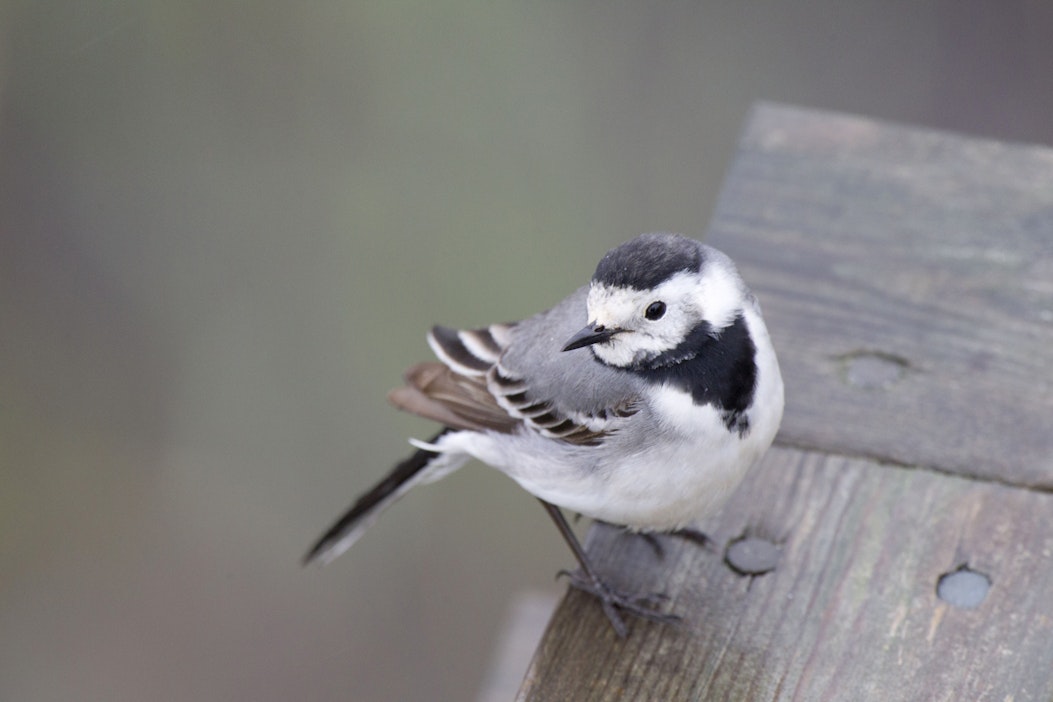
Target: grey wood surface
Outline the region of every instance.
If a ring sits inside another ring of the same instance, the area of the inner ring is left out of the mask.
[[[787,390],[786,418],[777,443],[723,509],[703,526],[718,542],[713,550],[664,536],[664,557],[641,539],[597,526],[590,531],[588,549],[614,583],[629,591],[662,591],[671,597],[665,606],[685,618],[679,627],[632,620],[629,639],[619,641],[590,597],[570,591],[549,626],[520,691],[520,700],[1053,700],[1053,431],[1053,150],[974,140],[853,117],[762,105],[749,121],[706,240],[731,254],[760,298],[781,359]],[[777,567],[762,576],[742,576],[727,565],[725,548],[747,536],[779,546]],[[988,587],[973,604],[936,591],[941,579],[961,570]]]
[[[1002,144],[883,124],[868,119],[763,106],[754,112],[728,177],[707,240],[733,257],[761,300],[786,378],[787,406],[780,440],[794,445],[934,468],[996,481],[1053,490],[1053,149]],[[862,353],[899,363],[898,373],[883,383],[846,383],[848,366]]]
[[[712,526],[718,543],[753,533],[782,545],[777,569],[760,577],[740,577],[724,564],[722,556],[666,537],[666,555],[661,560],[644,540],[607,529],[592,529],[588,549],[622,587],[665,591],[671,598],[668,607],[685,618],[681,626],[663,626],[634,619],[628,639],[617,640],[596,603],[574,591],[561,604],[535,658],[520,700],[999,700],[1049,700],[1053,695],[1053,531],[1049,527],[1053,495],[914,469],[892,468],[871,461],[777,447],[756,467],[748,489],[739,490]],[[965,565],[991,579],[986,598],[975,609],[952,606],[935,595],[939,578]]]

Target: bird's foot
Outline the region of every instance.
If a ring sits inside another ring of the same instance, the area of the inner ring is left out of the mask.
[[[665,536],[678,538],[692,543],[708,551],[717,552],[715,543],[709,536],[698,530],[685,528],[667,532],[633,532],[622,529],[624,534],[642,539],[652,550],[657,558],[662,561],[665,557],[666,551],[660,537]],[[616,527],[603,523],[607,526]]]
[[[716,552],[716,544],[711,537],[699,530],[690,528],[682,528],[669,532],[669,535],[691,542],[704,549]]]
[[[557,575],[567,577],[571,586],[592,595],[598,599],[604,612],[619,638],[625,638],[629,632],[621,612],[659,623],[675,623],[681,620],[680,616],[656,611],[655,607],[669,600],[668,596],[662,593],[654,593],[643,595],[626,595],[614,590],[601,580],[579,570],[572,571],[562,570]]]

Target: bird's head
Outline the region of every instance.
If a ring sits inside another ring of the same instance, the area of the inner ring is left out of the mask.
[[[588,324],[566,342],[562,350],[569,351],[589,346],[599,360],[613,367],[634,368],[674,363],[692,357],[705,340],[714,338],[737,318],[750,295],[730,259],[719,251],[688,238],[673,234],[644,234],[617,247],[606,254],[597,266],[587,298]]]

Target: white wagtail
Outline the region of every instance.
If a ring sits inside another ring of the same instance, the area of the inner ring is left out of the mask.
[[[728,256],[711,247],[675,234],[644,234],[609,251],[599,263],[590,283],[550,309],[520,322],[467,331],[435,326],[427,339],[440,362],[425,362],[410,368],[390,399],[397,407],[438,422],[445,428],[428,442],[410,441],[419,449],[358,500],[311,548],[304,562],[330,562],[355,542],[382,511],[414,486],[441,479],[473,457],[505,473],[542,502],[574,552],[582,570],[570,574],[573,585],[597,596],[618,635],[627,631],[618,610],[662,622],[677,617],[655,611],[656,598],[627,596],[614,591],[598,576],[559,508],[640,532],[690,531],[699,519],[718,507],[773,441],[783,413],[783,385],[777,361],[759,306]]]

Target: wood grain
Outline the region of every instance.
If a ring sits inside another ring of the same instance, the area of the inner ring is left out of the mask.
[[[761,300],[786,379],[787,406],[780,440],[800,446],[934,468],[1014,484],[1053,489],[1053,210],[1053,150],[1016,146],[888,125],[861,118],[769,106],[756,109],[725,185],[707,241],[731,254]],[[867,353],[903,361],[902,375],[884,387],[859,387],[846,382],[846,367],[856,355]]]
[[[720,544],[749,533],[770,539],[782,545],[782,557],[775,571],[755,578],[738,576],[724,563],[722,555],[667,536],[662,560],[644,540],[605,527],[591,530],[589,550],[623,587],[664,590],[671,597],[669,608],[686,619],[681,626],[664,626],[633,619],[628,639],[617,640],[594,600],[572,591],[559,608],[529,671],[519,700],[1049,700],[1053,695],[1053,534],[1047,525],[1053,510],[1053,495],[917,470],[892,468],[867,461],[778,447],[768,454],[710,527]],[[987,597],[976,609],[955,608],[936,597],[938,578],[966,564],[992,581]]]

